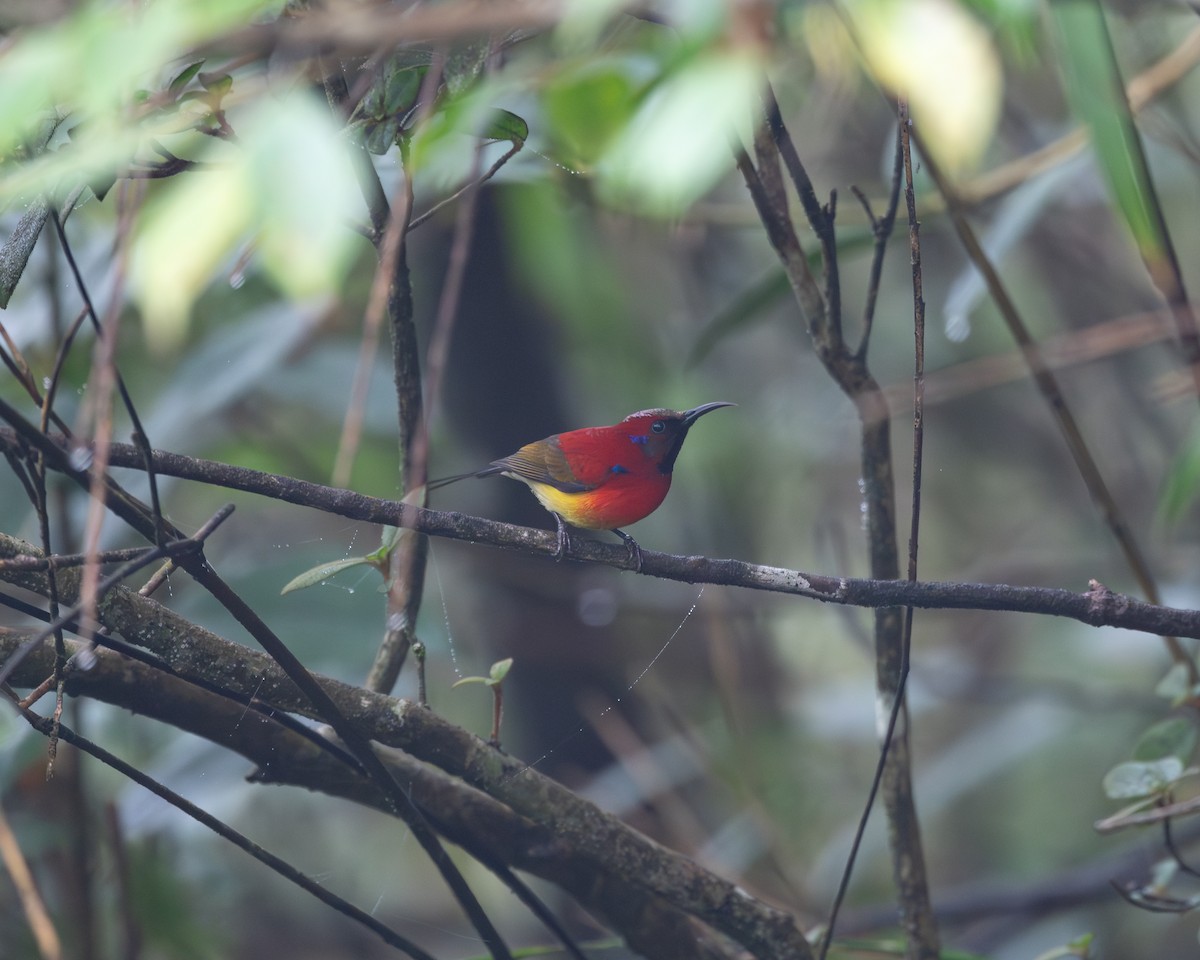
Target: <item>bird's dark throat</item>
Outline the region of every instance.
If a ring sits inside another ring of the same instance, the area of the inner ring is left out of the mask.
[[[680,452],[688,432],[687,427],[683,427],[673,439],[670,447],[661,461],[658,466],[659,472],[663,474],[668,475],[672,473],[675,462]]]

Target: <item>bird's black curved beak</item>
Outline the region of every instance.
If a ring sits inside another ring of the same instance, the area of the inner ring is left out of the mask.
[[[724,407],[736,406],[736,404],[730,402],[718,401],[703,404],[682,412],[682,420],[685,427],[689,428],[703,415],[716,409]]]

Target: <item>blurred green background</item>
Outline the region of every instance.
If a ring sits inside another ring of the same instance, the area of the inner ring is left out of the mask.
[[[666,504],[631,531],[646,549],[865,577],[856,413],[822,369],[726,147],[753,124],[756,71],[767,68],[821,200],[836,190],[846,326],[858,330],[870,261],[869,224],[850,187],[882,213],[890,181],[895,115],[873,78],[910,93],[917,122],[968,201],[971,220],[1057,373],[1086,440],[1171,605],[1197,607],[1196,399],[1148,269],[1158,241],[1135,233],[1112,173],[1138,145],[1101,140],[1025,170],[1022,160],[1107,109],[1102,83],[1066,94],[1078,64],[1070,3],[984,2],[726,4],[709,0],[633,15],[568,3],[555,26],[518,37],[487,72],[464,68],[412,148],[417,213],[457,189],[470,165],[481,118],[503,108],[529,126],[522,148],[481,191],[445,378],[430,405],[430,475],[467,471],[555,431],[614,422],[638,408],[735,401],[690,433]],[[0,233],[8,237],[40,194],[93,180],[117,156],[147,160],[146,136],[219,169],[148,181],[129,253],[117,359],[156,447],[329,483],[356,367],[375,259],[344,148],[355,141],[329,121],[311,62],[295,50],[245,57],[227,36],[279,5],[158,3],[128,18],[120,4],[0,5]],[[453,542],[433,542],[418,635],[428,644],[431,707],[485,737],[492,713],[485,690],[450,684],[509,656],[504,746],[641,829],[815,925],[828,909],[876,761],[870,613],[730,588],[681,584]],[[1172,706],[1154,690],[1170,663],[1157,638],[1042,617],[958,611],[916,613],[911,684],[916,791],[935,902],[974,904],[942,927],[945,945],[1003,960],[1035,957],[1091,932],[1105,957],[1187,956],[1196,950],[1197,916],[1141,912],[1112,893],[1106,865],[1138,838],[1095,833],[1093,821],[1114,811],[1100,780]],[[1138,589],[918,162],[917,182],[929,331],[920,578],[1086,589],[1089,577],[1131,594]],[[387,949],[145,794],[89,763],[80,772],[91,815],[91,884],[80,883],[75,824],[57,780],[45,784],[43,742],[0,711],[0,795],[72,956],[117,956],[112,856],[100,813],[111,804],[128,847],[146,957],[385,956]],[[72,723],[445,958],[484,953],[397,822],[317,795],[244,784],[245,764],[212,745],[92,703],[71,703]],[[283,598],[279,589],[305,568],[376,549],[379,529],[227,491],[165,483],[169,519],[191,531],[227,500],[239,506],[206,554],[312,670],[361,683],[384,625],[378,575],[363,567]],[[1120,81],[1169,58],[1177,66],[1136,120],[1165,225],[1187,284],[1200,286],[1200,19],[1179,3],[1105,7]],[[904,222],[890,243],[870,352],[873,374],[890,390],[899,504],[909,500],[913,301]],[[40,379],[80,301],[56,240],[45,230],[0,322]],[[399,499],[395,409],[387,344],[377,352],[351,488]],[[85,191],[66,228],[97,305],[107,305],[125,249],[116,247],[119,185],[101,201]],[[423,348],[443,289],[458,207],[452,203],[411,233],[407,248]],[[850,892],[844,935],[894,923],[887,843],[875,817]],[[550,519],[521,485],[492,479],[439,490],[431,506],[551,529]],[[232,84],[222,106],[239,143],[194,132],[213,100],[162,98],[197,44]],[[483,869],[463,866],[514,945],[543,944],[548,936]],[[86,328],[67,361],[58,412],[75,424],[88,393],[93,338]],[[247,638],[198,588],[174,576],[166,603],[235,641]],[[0,957],[36,956],[10,884],[0,884]],[[0,528],[34,540],[37,524],[14,477],[0,470]],[[55,483],[62,548],[79,543],[84,502]],[[66,116],[44,153],[22,152],[51,104]],[[548,888],[543,892],[585,940],[605,934]],[[400,180],[397,147],[372,158],[389,195]],[[1144,882],[1153,854],[1110,875]],[[0,395],[36,413],[10,377]],[[87,937],[80,897],[92,898],[96,933]],[[1017,170],[1006,190],[988,188],[992,173]],[[512,144],[486,146],[484,168]],[[109,546],[131,545],[111,522]],[[416,692],[407,669],[397,694]]]

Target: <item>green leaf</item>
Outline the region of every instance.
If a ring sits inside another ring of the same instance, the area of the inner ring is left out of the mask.
[[[1196,747],[1197,735],[1195,724],[1188,717],[1180,716],[1165,719],[1153,725],[1142,734],[1133,752],[1133,759],[1139,761],[1154,761],[1170,757],[1174,757],[1185,763]]]
[[[1173,254],[1141,140],[1132,115],[1103,10],[1096,0],[1055,0],[1051,4],[1057,31],[1068,97],[1073,110],[1087,126],[1095,153],[1111,194],[1146,264],[1155,278]]]
[[[402,528],[388,525],[384,525],[381,531],[380,552],[390,552],[399,541]]]
[[[387,116],[401,119],[415,106],[423,80],[428,70],[428,65],[419,65],[395,63],[384,76],[384,93],[382,106]]]
[[[542,103],[550,136],[554,139],[558,151],[571,168],[592,167],[624,128],[636,110],[639,87],[633,77],[634,65],[624,61],[610,60],[590,63],[580,69],[567,71],[554,78],[543,90]]]
[[[1167,474],[1158,505],[1157,516],[1160,523],[1168,526],[1177,523],[1196,500],[1200,490],[1200,429],[1194,429],[1177,455]]]
[[[400,122],[394,118],[378,123],[369,123],[365,125],[364,147],[371,153],[378,156],[386,154],[397,141],[400,135]]]
[[[220,72],[199,73],[198,79],[202,86],[217,100],[221,99],[231,91],[233,84],[233,79],[228,73]]]
[[[323,583],[327,579],[337,573],[356,566],[373,565],[369,557],[352,557],[319,565],[299,574],[286,584],[281,591],[281,595]]]
[[[187,66],[171,80],[168,86],[169,91],[175,93],[180,92],[196,75],[205,61],[202,59],[192,63]]]
[[[452,689],[466,684],[482,684],[492,687],[499,686],[508,674],[513,664],[513,658],[508,658],[493,663],[489,671],[489,677],[473,676],[461,678],[452,685]]]
[[[483,135],[483,139],[491,141],[508,141],[516,145],[523,145],[528,138],[529,128],[525,120],[519,116],[507,110],[497,109],[493,113]]]
[[[1151,762],[1124,762],[1110,769],[1103,779],[1103,788],[1107,797],[1114,800],[1138,798],[1160,793],[1178,779],[1185,769],[1181,760],[1174,756]]]
[[[1155,687],[1155,694],[1169,701],[1174,705],[1182,702],[1191,694],[1190,679],[1190,672],[1186,663],[1173,663],[1167,672]]]

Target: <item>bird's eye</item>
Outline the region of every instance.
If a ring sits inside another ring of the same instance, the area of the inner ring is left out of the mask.
[[[661,420],[655,420],[651,425],[651,431],[659,434],[664,432],[666,428],[665,422]]]

